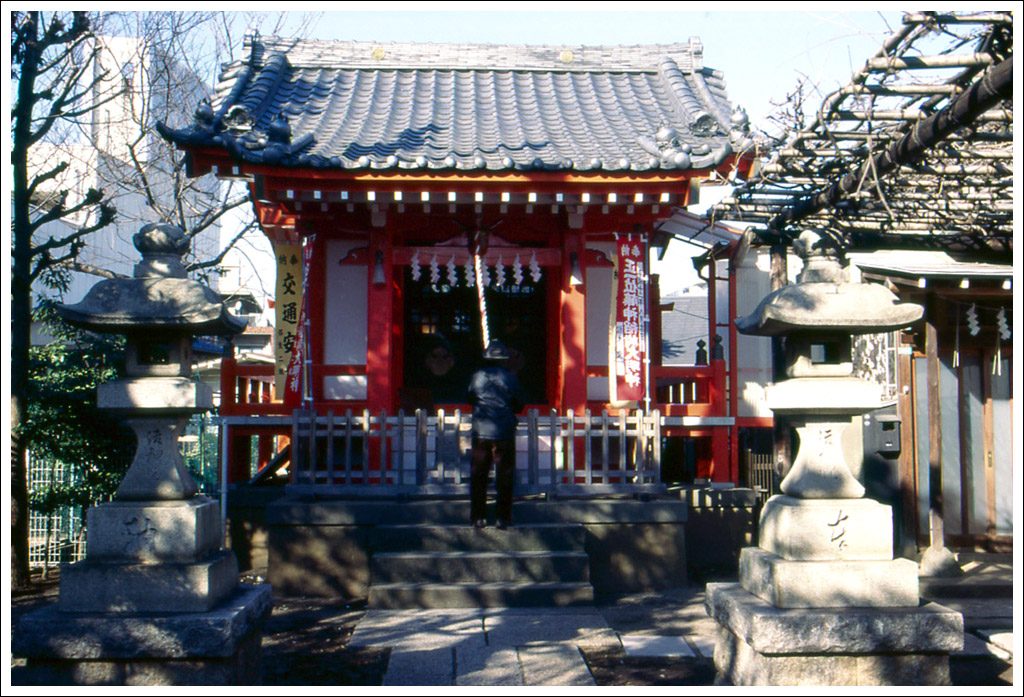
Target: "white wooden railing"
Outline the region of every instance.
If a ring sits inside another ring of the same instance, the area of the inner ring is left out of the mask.
[[[316,415],[298,410],[293,415],[290,484],[293,489],[316,494],[351,494],[372,495],[465,493],[468,489],[470,466],[471,416],[458,410],[429,413],[419,409],[414,414],[354,413]],[[660,491],[661,417],[658,411],[584,414],[529,411],[518,423],[516,439],[517,461],[516,494],[553,493],[561,496]]]

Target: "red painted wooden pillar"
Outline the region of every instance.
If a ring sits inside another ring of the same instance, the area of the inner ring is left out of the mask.
[[[580,414],[586,407],[587,385],[585,345],[586,329],[585,284],[573,286],[570,282],[573,255],[575,255],[582,281],[586,276],[583,268],[582,239],[578,233],[566,234],[564,245],[562,282],[559,308],[560,326],[560,352],[562,412],[571,409]]]
[[[711,455],[712,463],[711,480],[717,482],[736,481],[730,479],[731,475],[729,440],[729,429],[725,427],[713,427],[711,441]],[[713,373],[710,386],[710,400],[712,407],[712,413],[717,416],[726,415],[726,400],[725,383],[726,369],[725,360],[713,358],[710,362]]]
[[[392,254],[391,245],[385,230],[374,229],[370,237],[367,276],[368,289],[367,296],[368,309],[367,316],[367,329],[368,335],[366,367],[367,371],[367,405],[371,412],[378,413],[382,410],[391,411],[393,390],[392,344],[394,317],[393,307],[395,288],[391,262]],[[383,282],[374,282],[375,268],[379,253],[384,272]]]
[[[738,301],[737,288],[737,268],[734,256],[730,258],[728,288],[729,297],[728,304],[728,332],[729,388],[728,392],[729,414],[734,420],[733,426],[729,427],[729,480],[739,486],[739,443],[738,408],[740,387],[739,380],[738,341],[736,323]]]

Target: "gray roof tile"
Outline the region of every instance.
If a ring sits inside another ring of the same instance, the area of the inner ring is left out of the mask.
[[[248,59],[226,66],[215,92],[212,123],[198,120],[189,130],[160,129],[178,144],[222,145],[241,160],[287,165],[355,169],[399,167],[409,169],[510,170],[648,171],[714,167],[747,142],[746,127],[734,128],[721,74],[704,67],[700,41],[668,45],[609,47],[508,46],[302,41],[252,36],[247,39]],[[269,126],[283,114],[291,133],[276,138]]]

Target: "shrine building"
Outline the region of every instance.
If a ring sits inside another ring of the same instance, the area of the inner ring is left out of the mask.
[[[729,104],[722,74],[704,65],[700,40],[657,46],[591,47],[506,46],[341,42],[248,37],[244,59],[226,66],[212,103],[199,107],[193,125],[160,131],[185,152],[190,173],[246,182],[260,226],[278,256],[276,366],[242,366],[229,355],[223,362],[221,404],[230,482],[243,481],[290,457],[290,485],[342,490],[368,485],[421,488],[463,485],[469,409],[465,390],[488,337],[507,343],[528,403],[521,420],[520,487],[524,492],[564,485],[658,487],[661,445],[665,438],[684,437],[696,443],[698,477],[738,483],[734,372],[722,357],[721,341],[735,357],[734,339],[710,316],[705,353],[686,366],[662,366],[659,286],[647,263],[669,240],[656,226],[689,204],[696,183],[747,173],[753,158],[745,113]]]

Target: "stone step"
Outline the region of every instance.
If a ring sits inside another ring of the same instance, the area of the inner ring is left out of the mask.
[[[453,583],[479,583],[527,581],[560,582],[589,582],[589,561],[586,553],[563,551],[521,551],[475,552],[457,551],[453,552],[397,552],[375,554],[371,560],[371,577],[374,583],[396,583],[415,579],[422,582]]]
[[[481,552],[514,551],[581,551],[584,547],[585,531],[582,525],[547,524],[517,525],[503,531],[493,526],[478,530],[467,524],[459,525],[378,525],[370,531],[370,548],[374,554],[393,552],[441,552],[458,551]]]
[[[980,575],[968,575],[963,577],[948,578],[920,576],[919,580],[921,596],[941,602],[946,599],[965,598],[985,599],[992,598],[1012,598],[1014,594],[1013,578],[998,577],[994,575],[990,578]]]
[[[521,583],[458,583],[446,584],[424,583],[401,583],[375,584],[370,587],[368,606],[373,609],[415,609],[502,607],[561,607],[593,604],[593,587],[588,583],[525,582]]]

